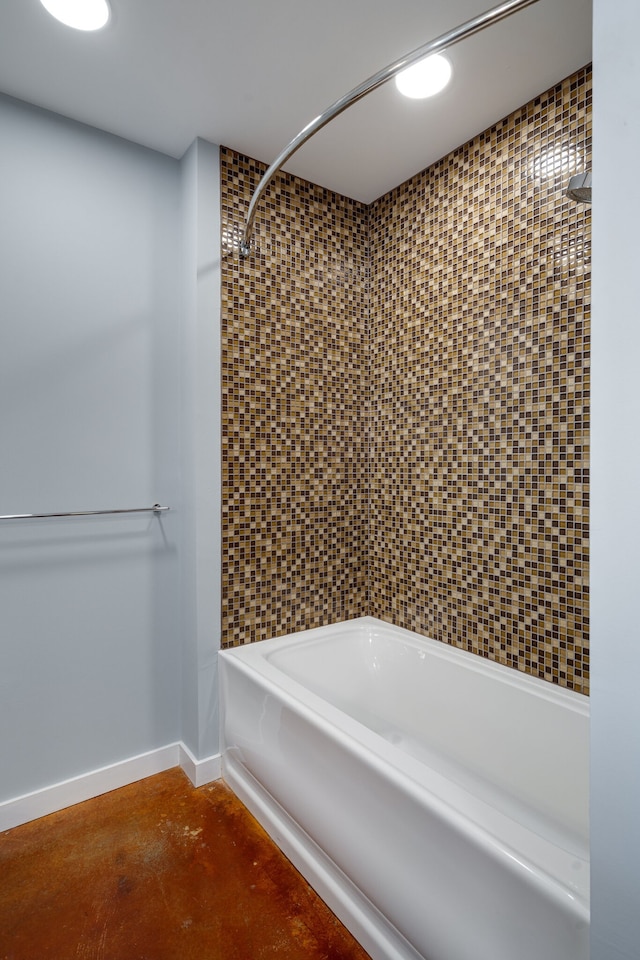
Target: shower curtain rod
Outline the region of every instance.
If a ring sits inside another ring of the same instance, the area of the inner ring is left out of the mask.
[[[506,0],[506,1],[427,42],[376,73],[336,101],[323,113],[308,124],[284,149],[267,170],[255,190],[249,205],[243,236],[239,245],[239,252],[242,257],[249,257],[257,205],[272,179],[292,155],[319,130],[346,109],[414,63],[433,53],[441,52],[539,0]]]
[[[150,512],[157,514],[168,511],[170,507],[156,504],[150,507],[107,510],[100,510],[73,512],[29,514],[3,515],[0,516],[0,521],[8,520],[29,519],[43,519],[56,518],[79,517]]]

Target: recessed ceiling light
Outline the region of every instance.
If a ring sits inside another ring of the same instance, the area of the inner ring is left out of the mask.
[[[84,31],[92,31],[100,29],[106,25],[110,16],[110,10],[107,0],[40,0],[45,9],[54,17],[67,26]]]
[[[432,54],[400,72],[395,78],[396,86],[401,93],[410,98],[424,98],[429,97],[441,91],[451,79],[452,69],[450,61],[440,54]]]

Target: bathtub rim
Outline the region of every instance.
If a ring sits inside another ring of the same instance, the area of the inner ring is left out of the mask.
[[[226,648],[220,651],[221,654],[237,654],[251,664],[256,660],[270,663],[273,655],[302,643],[317,643],[345,629],[374,629],[392,633],[413,647],[424,645],[434,656],[452,662],[462,660],[470,670],[485,675],[498,674],[504,683],[527,690],[540,698],[562,703],[574,711],[588,718],[590,714],[589,697],[582,693],[553,683],[543,678],[534,676],[519,669],[462,648],[429,637],[371,616],[363,616],[266,639]],[[281,674],[286,672],[275,666]],[[265,653],[265,644],[270,646]]]
[[[316,641],[350,627],[385,628],[409,640],[436,646],[434,653],[456,660],[462,655],[472,669],[493,673],[499,668],[503,679],[556,702],[560,701],[588,717],[588,698],[581,694],[553,686],[551,691],[538,689],[547,682],[493,661],[486,661],[476,655],[421,636],[372,617],[364,617],[219,651],[222,660],[230,662],[267,692],[275,687],[281,701],[332,739],[392,780],[398,788],[421,800],[427,792],[435,814],[511,872],[526,869],[539,890],[569,911],[578,922],[589,923],[589,856],[564,848],[540,835],[413,758],[270,663],[268,655],[291,644]],[[226,751],[223,695],[222,751],[223,765]]]

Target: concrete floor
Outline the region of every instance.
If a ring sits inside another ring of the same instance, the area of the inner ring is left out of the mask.
[[[0,960],[224,960],[264,960],[275,957],[291,960],[369,960],[366,954],[290,864],[230,790],[221,781],[196,789],[177,768],[0,834]]]

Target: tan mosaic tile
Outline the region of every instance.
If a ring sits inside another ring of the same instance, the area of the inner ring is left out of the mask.
[[[265,166],[222,149],[223,289],[223,645],[247,642],[368,613],[584,692],[588,690],[588,484],[590,209],[564,198],[567,181],[590,158],[591,70],[587,67],[368,207],[282,174],[272,186],[256,222],[257,256],[244,262],[234,252],[250,196]]]
[[[272,185],[255,223],[256,255],[247,261],[237,257],[238,232],[254,188],[266,167],[223,148],[221,152],[223,242],[222,330],[223,432],[223,645],[249,642],[362,615],[366,605],[367,466],[366,379],[366,270],[368,261],[366,207],[293,177],[281,174]]]
[[[370,553],[370,612],[375,616],[584,692],[588,675],[588,448],[590,209],[563,196],[569,178],[590,156],[591,71],[585,68],[372,205],[370,215],[372,262],[371,318],[372,450]]]

